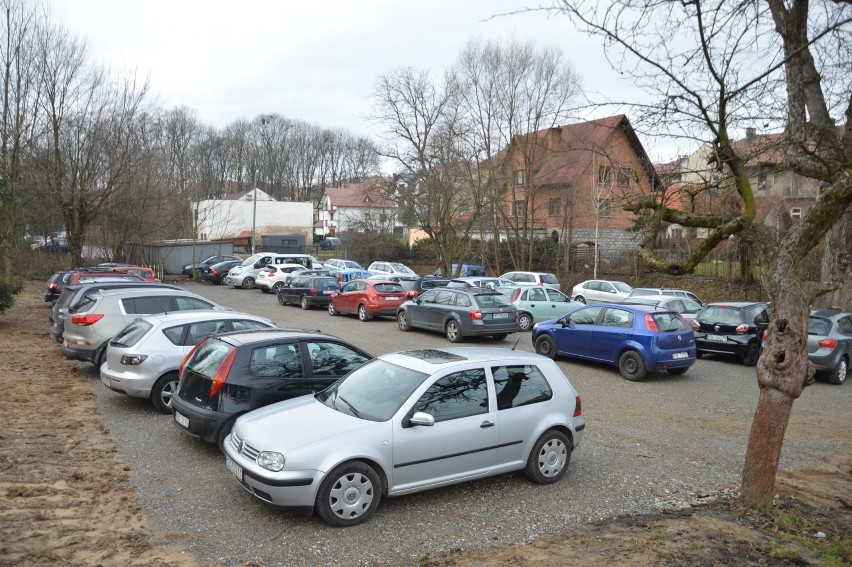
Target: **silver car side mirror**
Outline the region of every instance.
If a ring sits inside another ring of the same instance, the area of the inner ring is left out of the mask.
[[[413,425],[428,426],[433,426],[435,422],[434,417],[428,413],[422,412],[415,412],[410,419],[410,423]]]

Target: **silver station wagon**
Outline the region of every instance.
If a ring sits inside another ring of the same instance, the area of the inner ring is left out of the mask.
[[[484,347],[409,350],[383,355],[349,373],[322,392],[272,404],[239,417],[224,444],[227,465],[243,488],[266,503],[301,513],[316,512],[333,526],[351,526],[368,520],[375,511],[382,497],[402,495],[518,470],[538,484],[556,483],[565,475],[573,449],[581,442],[585,425],[579,395],[556,364],[543,356],[506,349]]]

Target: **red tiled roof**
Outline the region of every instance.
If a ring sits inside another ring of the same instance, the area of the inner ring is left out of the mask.
[[[384,198],[374,187],[372,180],[367,180],[357,183],[350,183],[343,187],[334,187],[325,189],[325,193],[330,199],[332,206],[336,207],[359,208],[396,208],[396,204],[391,201]]]

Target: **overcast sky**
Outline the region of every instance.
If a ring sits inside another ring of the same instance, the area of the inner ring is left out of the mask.
[[[223,1],[215,0],[47,0],[53,17],[89,44],[91,59],[123,72],[135,71],[148,79],[163,108],[190,107],[204,123],[220,128],[237,119],[252,119],[261,114],[272,113],[329,127],[342,127],[355,134],[375,137],[378,128],[366,119],[373,105],[372,94],[377,77],[400,65],[439,71],[452,64],[469,39],[507,40],[512,37],[561,48],[582,79],[584,89],[591,98],[601,91],[618,100],[630,99],[631,86],[622,82],[606,63],[599,40],[575,32],[565,18],[536,13],[497,16],[535,4],[535,0],[432,0],[424,1],[382,0]],[[650,141],[642,140],[653,160],[673,158],[662,148],[648,147]]]

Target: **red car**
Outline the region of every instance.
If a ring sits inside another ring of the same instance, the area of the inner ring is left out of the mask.
[[[328,306],[328,313],[333,316],[342,313],[357,313],[360,321],[367,321],[376,316],[396,316],[397,309],[406,299],[406,292],[400,284],[392,281],[358,279],[350,282],[331,296]]]

